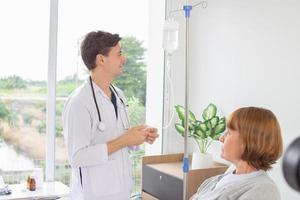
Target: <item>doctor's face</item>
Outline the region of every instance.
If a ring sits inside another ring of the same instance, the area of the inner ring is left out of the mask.
[[[113,76],[111,77],[116,77],[122,74],[123,68],[126,62],[126,59],[122,52],[121,45],[120,41],[116,46],[112,47],[107,56],[104,56],[104,71],[111,75]]]
[[[224,159],[229,161],[233,163],[236,163],[240,161],[244,150],[244,146],[240,137],[240,136],[239,132],[228,128],[224,135],[221,136],[219,140],[223,143],[222,151],[221,156]]]

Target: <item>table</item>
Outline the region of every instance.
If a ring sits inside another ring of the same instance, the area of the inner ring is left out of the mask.
[[[0,196],[0,200],[25,200],[50,199],[56,199],[62,197],[68,197],[69,195],[69,187],[62,183],[57,181],[53,182],[44,182],[42,188],[35,190],[37,191],[32,191],[26,190],[26,185],[24,184],[15,184],[9,185],[9,187],[12,191],[11,195],[6,195]]]
[[[142,200],[160,200],[156,198],[145,192],[142,192]]]

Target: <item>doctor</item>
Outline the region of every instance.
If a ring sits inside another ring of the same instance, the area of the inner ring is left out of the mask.
[[[145,141],[152,144],[158,136],[157,129],[145,125],[129,128],[129,124],[123,92],[111,84],[114,78],[120,75],[126,60],[122,53],[119,35],[100,31],[88,33],[83,41],[81,45],[81,54],[83,61],[90,72],[90,76],[86,83],[85,83],[71,94],[65,105],[63,116],[63,124],[65,140],[67,145],[69,160],[72,168],[71,181],[71,199],[98,200],[126,200],[130,199],[130,195],[133,184],[131,173],[131,161],[128,154],[128,147],[141,144]]]

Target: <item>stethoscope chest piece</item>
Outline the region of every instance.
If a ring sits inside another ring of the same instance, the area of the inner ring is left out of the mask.
[[[100,113],[98,105],[96,99],[94,89],[92,82],[92,78],[90,76],[90,84],[92,92],[94,103],[96,107],[97,111],[97,113],[99,121],[97,127],[99,131],[104,132],[106,128],[106,126],[104,122],[102,122]],[[127,129],[129,128],[129,122],[125,106],[126,106],[124,102],[119,96],[117,92],[113,86],[111,84],[111,86],[115,93],[119,98],[124,107],[125,115],[125,116],[127,120],[127,124],[122,120],[124,128]]]
[[[102,133],[104,131],[106,127],[105,123],[101,121],[101,122],[98,123],[98,131],[99,129]]]

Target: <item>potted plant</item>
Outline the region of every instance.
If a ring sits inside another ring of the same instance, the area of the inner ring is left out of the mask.
[[[213,140],[219,140],[219,138],[226,128],[226,122],[225,117],[217,116],[217,106],[211,103],[203,110],[202,116],[202,120],[198,120],[193,112],[189,111],[189,133],[188,137],[193,138],[197,145],[199,149],[199,153],[193,153],[192,164],[192,168],[199,168],[208,167],[212,165],[212,155],[207,153],[208,150]],[[179,134],[184,137],[185,110],[183,106],[179,105],[176,105],[175,108],[181,123],[176,123],[175,126],[176,129]]]

